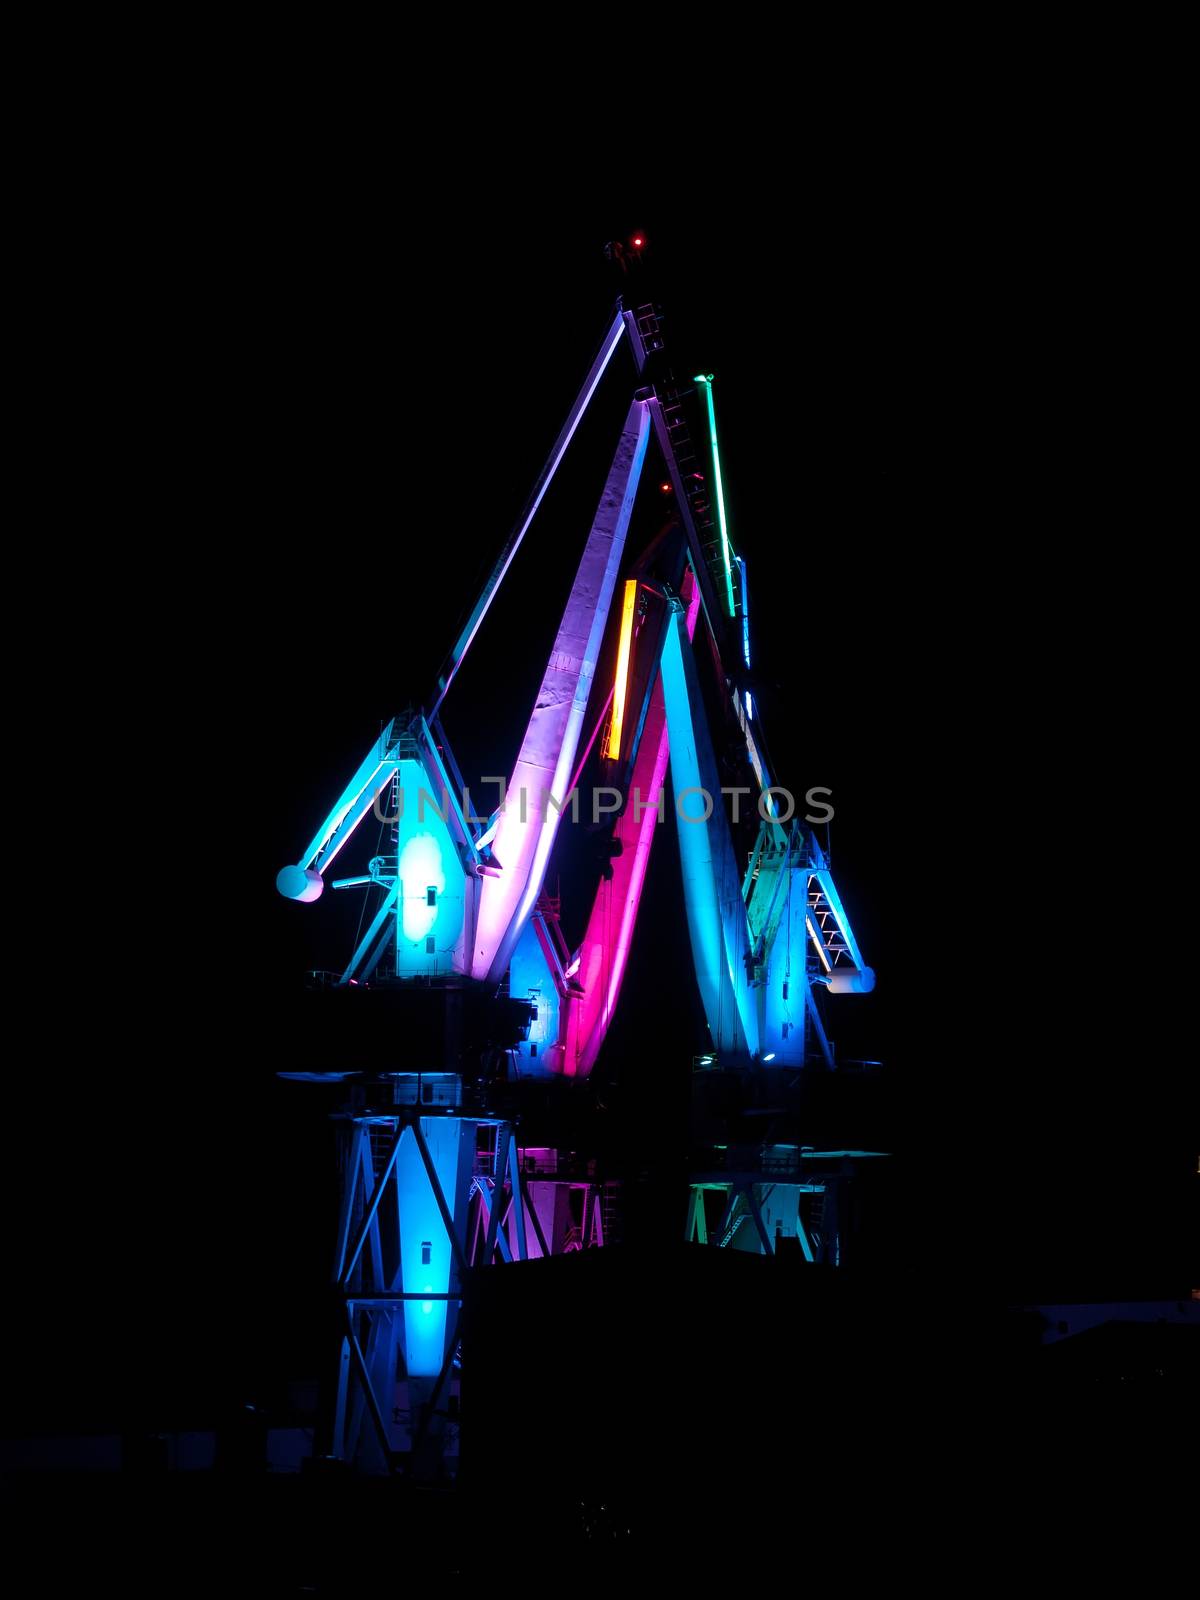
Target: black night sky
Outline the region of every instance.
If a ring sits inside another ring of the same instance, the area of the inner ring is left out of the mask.
[[[136,618],[107,637],[103,816],[86,830],[108,842],[89,928],[63,940],[33,1012],[50,1059],[16,1086],[8,1175],[26,1221],[16,1242],[7,1417],[15,1430],[205,1425],[221,1408],[272,1397],[319,1368],[314,1311],[325,1275],[334,1188],[319,1097],[275,1078],[288,1005],[304,969],[343,964],[359,906],[286,904],[274,890],[385,719],[422,698],[536,476],[623,282],[601,255],[605,240],[642,227],[678,371],[716,373],[731,525],[748,560],[757,698],[776,769],[793,790],[833,790],[833,864],[879,988],[836,1013],[838,1052],[886,1064],[886,1133],[898,1155],[887,1248],[938,1305],[1002,1307],[1013,1300],[1185,1298],[1194,1283],[1195,1126],[1185,1116],[1187,1055],[1159,1039],[1160,1013],[1130,972],[1121,818],[1103,813],[1133,758],[1104,721],[1110,656],[1098,648],[1054,472],[1102,467],[1096,386],[1106,372],[1070,304],[1071,272],[1035,262],[1050,216],[1016,236],[935,189],[925,197],[866,194],[830,210],[820,198],[768,213],[731,201],[684,221],[651,198],[577,219],[519,207],[499,221],[456,213],[373,221],[356,200],[340,215],[254,194],[162,243],[174,292],[159,295],[162,340],[138,359],[153,405],[136,447],[151,484],[135,516],[159,535],[127,568]],[[445,726],[467,776],[508,770],[629,385],[625,367],[580,438],[576,478],[549,499],[446,706]],[[702,1027],[670,830],[656,846],[622,1008],[596,1077],[647,1152],[669,1147]],[[77,833],[65,854],[91,860]]]

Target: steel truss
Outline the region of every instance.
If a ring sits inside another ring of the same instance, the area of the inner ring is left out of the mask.
[[[560,1171],[555,1151],[521,1152],[511,1122],[451,1106],[433,1109],[415,1105],[342,1112],[337,1118],[341,1191],[333,1277],[337,1346],[336,1382],[321,1419],[316,1454],[371,1472],[406,1472],[425,1481],[452,1470],[456,1459],[461,1310],[468,1271],[501,1262],[525,1261],[604,1244],[616,1186]]]

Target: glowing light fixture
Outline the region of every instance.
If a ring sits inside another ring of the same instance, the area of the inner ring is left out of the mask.
[[[737,561],[740,578],[740,591],[742,611],[742,640],[744,661],[747,668],[751,667],[750,639],[748,617],[748,601],[746,563],[744,559],[739,557]]]
[[[625,582],[613,701],[613,710],[604,751],[606,759],[619,759],[626,697],[631,640],[638,583],[636,578]]]
[[[717,505],[718,519],[720,529],[728,611],[731,618],[735,615],[730,546],[724,503],[722,478],[712,388],[712,374],[696,376],[693,381],[703,385],[706,398]]]
[[[777,1053],[773,1052],[766,1053],[762,1058],[764,1062],[769,1062],[775,1059]]]
[[[446,878],[441,845],[436,834],[426,829],[413,832],[404,844],[399,855],[398,872],[402,886],[402,924],[404,941],[415,945],[428,938],[439,918],[439,897],[446,889]]]

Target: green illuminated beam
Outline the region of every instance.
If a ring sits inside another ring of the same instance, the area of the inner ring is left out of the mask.
[[[703,385],[706,396],[719,527],[721,535],[727,602],[730,618],[735,616],[735,606],[732,578],[731,555],[724,503],[722,478],[712,388],[712,375],[699,375],[693,380]]]

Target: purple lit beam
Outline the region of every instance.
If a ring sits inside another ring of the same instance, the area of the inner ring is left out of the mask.
[[[517,940],[537,901],[567,795],[649,436],[650,419],[647,401],[635,399],[630,407],[507,792],[507,800],[491,847],[501,875],[482,879],[472,976],[497,983],[503,975]]]
[[[506,544],[473,610],[439,676],[436,696],[427,720],[433,723],[449,688],[510,566],[563,458],[624,330],[622,314],[618,312],[604,339],[556,441],[519,523]]]
[[[587,1076],[593,1066],[614,1013],[627,964],[638,910],[658,821],[658,802],[664,788],[670,750],[661,679],[657,672],[631,778],[630,800],[616,823],[615,836],[622,844],[622,853],[612,859],[613,879],[600,883],[580,950],[578,977],[584,993],[570,1006],[564,1066],[566,1075]],[[689,640],[693,637],[700,606],[700,593],[690,570],[685,573],[682,596],[687,606],[686,622]],[[632,795],[639,794],[644,808],[635,819]]]

